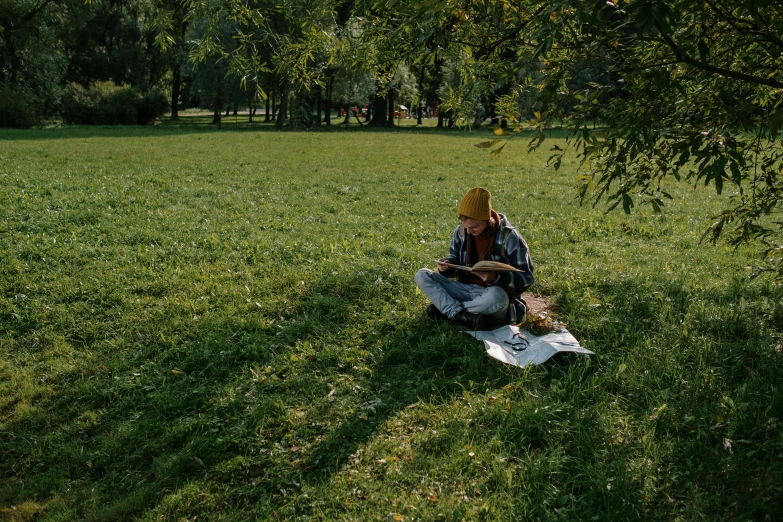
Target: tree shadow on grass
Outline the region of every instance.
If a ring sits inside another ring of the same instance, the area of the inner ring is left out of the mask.
[[[382,358],[372,366],[373,378],[364,394],[357,401],[355,412],[350,415],[317,446],[303,465],[313,477],[327,475],[340,468],[359,447],[375,434],[377,428],[403,408],[428,401],[448,402],[464,391],[469,381],[484,383],[491,381],[493,387],[506,385],[510,376],[494,361],[486,357],[479,341],[452,331],[448,327],[429,324],[428,319],[422,318],[402,324],[383,339],[384,346]]]
[[[486,479],[495,494],[524,497],[543,519],[557,510],[581,517],[603,514],[602,519],[623,519],[634,514],[668,519],[675,513],[690,513],[691,518],[727,512],[727,518],[760,518],[780,511],[783,467],[776,457],[783,445],[773,433],[783,413],[783,397],[775,392],[783,362],[769,343],[769,328],[778,323],[781,309],[773,303],[781,294],[772,286],[750,288],[736,280],[724,290],[695,291],[679,280],[653,284],[625,281],[602,285],[603,310],[594,309],[590,300],[577,300],[565,293],[559,297],[563,312],[575,318],[578,335],[589,335],[602,357],[590,364],[574,364],[574,358],[557,359],[535,370],[536,381],[520,385],[519,373],[488,359],[478,343],[435,327],[422,318],[388,329],[381,358],[372,365],[377,377],[355,404],[356,408],[309,453],[298,476],[307,481],[326,480],[343,469],[365,443],[374,438],[386,421],[419,401],[448,404],[464,392],[467,381],[484,382],[494,391],[511,384],[509,409],[487,407],[471,430],[471,440],[500,444],[504,456],[530,461],[526,486],[510,490],[504,477]],[[466,439],[448,434],[451,424],[445,421],[445,432],[431,437],[422,452],[454,456]],[[741,302],[773,300],[766,326],[758,321],[764,316]],[[686,316],[691,322],[683,332],[670,329]],[[603,315],[602,320],[580,324],[586,316]],[[292,513],[306,516],[312,513],[305,507]],[[287,503],[279,494],[272,507]]]
[[[94,366],[58,375],[54,393],[2,427],[0,505],[25,507],[32,512],[88,520],[120,520],[146,516],[248,516],[250,512],[271,514],[291,503],[289,493],[297,484],[323,482],[344,468],[358,449],[375,437],[387,420],[418,402],[448,403],[464,392],[468,380],[495,390],[517,382],[519,374],[486,357],[479,342],[420,317],[382,322],[375,307],[382,297],[373,278],[330,279],[300,294],[286,318],[239,309],[194,322],[172,317],[181,333],[174,342],[157,335],[157,322],[143,323],[116,352],[95,347]],[[631,508],[668,516],[664,495],[699,498],[700,505],[728,504],[750,496],[748,507],[727,506],[737,513],[767,513],[779,486],[780,465],[770,465],[780,444],[770,439],[771,422],[780,418],[781,400],[729,410],[724,395],[737,403],[745,392],[765,397],[781,362],[771,364],[735,341],[751,332],[754,316],[739,314],[728,327],[705,311],[689,310],[690,294],[677,284],[654,292],[628,281],[601,289],[606,306],[599,310],[569,294],[561,294],[558,305],[594,343],[601,345],[602,362],[589,365],[552,364],[535,370],[534,397],[522,390],[511,392],[509,409],[489,408],[473,429],[477,437],[493,437],[512,448],[513,456],[537,461],[526,489],[511,492],[541,505],[541,517],[565,498],[561,510],[572,506],[568,497],[552,498],[552,475],[565,477],[555,484],[581,502],[578,513],[617,513]],[[679,338],[681,349],[671,351],[666,333],[655,329],[671,323],[671,315],[694,313],[706,338],[724,337],[717,346]],[[694,487],[644,491],[645,473],[687,477]],[[721,385],[699,382],[673,389],[680,380],[695,380],[704,361],[730,378]],[[662,456],[640,472],[635,466],[650,459],[643,449],[658,440]],[[645,337],[659,339],[664,346],[628,354],[626,346],[643,346]],[[377,317],[355,334],[351,313]],[[344,388],[330,401],[335,379],[343,377],[361,389]],[[452,451],[447,435],[432,439],[431,451]],[[632,372],[634,365],[666,368],[661,372]],[[712,300],[737,301],[736,289]],[[653,434],[648,443],[634,439],[645,433]],[[598,322],[589,315],[603,314]]]
[[[191,321],[184,311],[169,318],[173,329],[161,335],[160,318],[149,318],[119,341],[113,332],[94,331],[85,348],[91,352],[90,365],[53,375],[52,394],[33,402],[26,412],[3,411],[11,420],[1,428],[0,505],[32,507],[32,512],[89,520],[119,520],[137,517],[159,507],[163,514],[187,512],[195,495],[194,513],[242,511],[246,504],[268,503],[273,509],[280,487],[289,487],[295,476],[321,477],[333,472],[396,411],[419,400],[426,400],[436,389],[448,395],[459,392],[461,379],[485,380],[503,378],[496,364],[484,358],[479,343],[432,326],[423,318],[386,325],[378,323],[366,352],[374,361],[367,365],[373,376],[367,380],[342,355],[345,346],[336,345],[328,355],[318,352],[308,361],[306,344],[352,342],[339,332],[348,326],[346,312],[363,308],[376,283],[367,277],[328,281],[301,294],[286,319],[248,310]],[[260,446],[289,448],[292,434],[307,441],[320,440],[301,467],[280,467],[281,460],[259,450]],[[320,397],[320,413],[346,418],[337,428],[302,430],[291,410]],[[326,398],[330,388],[318,373],[334,376],[338,372],[350,373],[367,391],[333,405]],[[380,397],[383,404],[365,422],[360,419],[363,403]],[[209,508],[208,501],[224,483],[235,485]],[[111,336],[115,349],[104,343]],[[75,333],[61,332],[68,339]]]

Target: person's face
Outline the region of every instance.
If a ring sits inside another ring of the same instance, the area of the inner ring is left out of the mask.
[[[477,220],[472,218],[463,218],[461,222],[466,231],[472,235],[478,235],[482,233],[489,225],[488,221]]]

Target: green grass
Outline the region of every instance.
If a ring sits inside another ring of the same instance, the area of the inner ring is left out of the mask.
[[[673,186],[677,198],[662,216],[640,207],[632,216],[577,206],[577,160],[568,157],[559,173],[546,167],[547,150],[527,155],[523,141],[512,142],[496,160],[472,146],[488,133],[407,129],[305,133],[271,132],[268,125],[222,130],[180,124],[153,128],[64,128],[42,131],[0,131],[0,513],[9,520],[389,520],[520,520],[775,520],[783,511],[783,374],[781,289],[764,280],[746,280],[744,266],[754,263],[754,250],[698,244],[702,231],[724,202],[710,190]],[[597,355],[587,360],[566,357],[520,371],[486,357],[479,342],[425,319],[425,300],[411,280],[415,271],[446,252],[461,195],[476,184],[492,190],[494,203],[527,237],[536,267],[536,292],[551,296],[572,333]]]

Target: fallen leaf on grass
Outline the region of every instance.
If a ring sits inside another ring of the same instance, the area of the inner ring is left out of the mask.
[[[172,373],[179,375],[184,375],[185,373],[184,371],[177,369],[171,369]]]

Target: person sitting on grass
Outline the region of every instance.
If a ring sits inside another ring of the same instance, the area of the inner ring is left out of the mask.
[[[468,191],[459,204],[459,224],[454,231],[448,256],[437,261],[438,272],[425,268],[419,269],[414,278],[415,283],[432,302],[427,309],[427,315],[435,321],[448,322],[459,328],[482,329],[488,324],[497,325],[518,323],[525,317],[526,309],[520,295],[533,284],[533,265],[525,240],[506,218],[492,209],[490,192],[483,188],[477,187]],[[501,271],[467,271],[449,267],[446,263],[471,267],[476,263],[483,260],[500,262],[518,268],[521,272]]]

